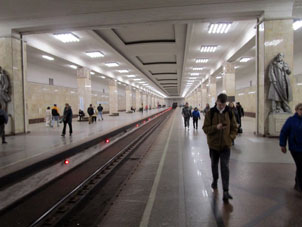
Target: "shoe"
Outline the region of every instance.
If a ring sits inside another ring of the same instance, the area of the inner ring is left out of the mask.
[[[224,191],[223,196],[223,200],[224,202],[228,202],[229,198],[230,199],[232,200],[233,198],[229,193],[228,191]]]
[[[7,144],[7,142],[6,141],[2,141],[2,144]]]
[[[217,187],[217,182],[213,182],[211,185],[211,187],[213,190],[217,190],[218,186]]]
[[[65,137],[65,134],[61,134],[62,137]]]
[[[70,136],[72,136],[72,133],[70,133]]]
[[[294,190],[296,190],[298,192],[302,192],[301,188],[296,184],[295,183]]]

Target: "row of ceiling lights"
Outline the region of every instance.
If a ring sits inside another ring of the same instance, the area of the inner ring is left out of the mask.
[[[58,34],[54,34],[54,37],[64,43],[79,42],[80,40],[80,38],[74,34],[72,33],[56,33]],[[164,95],[157,91],[151,86],[146,82],[141,81],[141,79],[137,78],[134,77],[136,77],[135,75],[131,74],[130,75],[126,75],[127,77],[128,78],[136,78],[134,79],[131,80],[135,81],[141,85],[142,85],[150,89],[155,91],[161,95],[164,96]],[[86,55],[92,58],[100,58],[106,56],[100,51],[88,51],[84,53],[86,54]],[[119,63],[115,62],[108,62],[103,64],[107,65],[106,66],[111,68],[114,67],[118,67],[119,65]],[[48,60],[53,61],[54,59],[53,57],[46,55],[42,55],[43,58]],[[129,73],[129,70],[124,69],[122,70],[116,70],[120,73]],[[70,65],[68,66],[72,68],[75,69],[79,68],[75,65]],[[91,71],[90,74],[92,75],[96,74],[95,73]],[[107,77],[103,76],[99,76],[104,79]]]

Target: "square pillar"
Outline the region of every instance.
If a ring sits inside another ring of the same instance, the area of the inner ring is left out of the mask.
[[[114,80],[110,80],[109,83],[109,114],[111,115],[118,114],[118,93],[117,82]]]
[[[77,69],[77,80],[79,99],[79,104],[78,109],[80,109],[86,112],[88,108],[92,101],[91,94],[91,79],[90,70],[86,68],[81,68]]]
[[[126,92],[126,98],[125,96],[126,100],[125,100],[126,102],[126,112],[131,111],[132,101],[132,93],[131,88],[132,87],[128,86],[126,88],[125,94]]]
[[[228,95],[229,100],[235,100],[236,89],[235,88],[235,67],[233,63],[226,62],[223,66],[223,75],[222,88],[223,92],[221,93],[224,93]]]

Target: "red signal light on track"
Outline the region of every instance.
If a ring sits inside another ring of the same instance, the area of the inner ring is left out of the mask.
[[[64,160],[64,164],[67,165],[70,163],[69,160],[65,159],[67,160]]]
[[[143,123],[146,123],[146,121],[143,121]]]
[[[110,141],[111,140],[107,139],[106,138],[105,143],[109,143]]]
[[[148,118],[149,122],[151,119],[152,118]]]
[[[136,127],[139,127],[139,124],[136,124]]]

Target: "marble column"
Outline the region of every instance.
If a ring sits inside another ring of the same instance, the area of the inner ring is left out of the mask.
[[[207,88],[205,84],[202,84],[201,87],[201,94],[202,100],[201,105],[203,110],[205,108],[207,103],[208,103],[207,101],[208,99]]]
[[[224,62],[223,68],[222,91],[223,89],[222,93],[224,93],[228,95],[229,100],[234,101],[235,99],[235,91],[236,93],[235,84],[235,68],[234,63],[232,63],[226,62],[225,64]]]
[[[289,66],[292,72],[293,73],[289,76],[293,92],[293,101],[289,103],[292,110],[294,110],[295,104],[299,102],[299,98],[295,94],[297,87],[294,75],[293,74],[294,71],[293,66],[293,26],[292,28],[293,20],[291,19],[282,19],[278,20],[266,20],[257,26],[257,95],[257,111],[256,115],[257,119],[256,124],[256,130],[257,134],[262,135],[267,135],[269,131],[269,115],[271,108],[271,101],[267,100],[270,82],[269,81],[267,71],[268,66],[275,56],[279,53],[283,53],[285,57],[284,60]],[[282,125],[282,122],[279,122],[277,127],[280,129]],[[277,45],[272,45],[273,42],[277,43]]]
[[[90,70],[86,68],[79,68],[77,71],[77,80],[79,99],[79,104],[78,109],[80,109],[86,112],[88,108],[92,101],[91,88],[91,79]]]
[[[143,103],[142,101],[143,105],[143,109],[145,110],[147,104],[148,105],[147,101],[148,103],[148,99],[146,98],[148,98],[146,93],[143,93]]]
[[[215,103],[217,94],[215,93],[217,92],[216,89],[216,78],[214,77],[210,77],[208,85],[208,102],[211,108],[212,107],[216,104]]]
[[[198,87],[197,90],[197,107],[200,111],[202,108],[202,98],[201,87]]]
[[[140,107],[141,109],[142,103],[141,98],[141,94],[139,90],[140,89],[136,89],[136,111],[139,111]]]
[[[7,106],[6,110],[8,114],[9,118],[8,123],[5,128],[6,134],[10,134],[13,135],[17,134],[26,133],[28,128],[27,111],[39,111],[39,109],[32,110],[28,110],[26,104],[26,88],[27,58],[27,49],[25,43],[19,39],[12,37],[6,37],[4,38],[0,38],[0,65],[7,74],[9,78],[10,82],[9,93],[10,93],[11,101],[7,103]],[[44,107],[42,107],[44,111]]]
[[[131,111],[132,101],[132,93],[131,88],[132,87],[128,86],[126,88],[125,94],[126,92],[126,98],[125,96],[126,100],[125,100],[126,102],[126,112]]]
[[[119,113],[118,112],[118,93],[117,82],[114,80],[110,80],[109,83],[109,113],[110,115]]]

